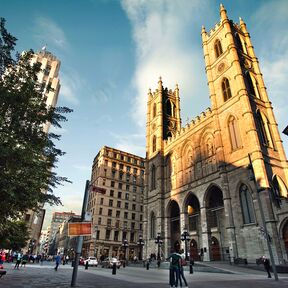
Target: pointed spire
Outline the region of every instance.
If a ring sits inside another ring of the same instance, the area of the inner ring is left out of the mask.
[[[239,23],[242,31],[245,33],[247,32],[246,24],[245,23],[241,17],[239,17]]]
[[[160,75],[158,83],[158,87],[159,91],[162,91],[163,87],[162,83],[163,85],[162,78]]]
[[[221,2],[220,7],[220,14],[221,20],[229,19],[228,18],[227,13],[223,4]]]
[[[151,88],[149,88],[148,93],[148,99],[150,100],[151,99],[153,95],[152,96]]]
[[[207,33],[205,29],[204,25],[202,25],[201,36],[202,34],[202,41],[204,42],[205,41],[207,37]]]

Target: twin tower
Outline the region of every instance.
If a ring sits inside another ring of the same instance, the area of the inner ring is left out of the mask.
[[[258,230],[262,225],[257,193],[261,190],[260,194],[268,230],[272,238],[272,248],[276,262],[280,263],[287,259],[288,245],[288,215],[287,190],[288,176],[287,161],[270,100],[269,100],[259,65],[246,25],[241,18],[238,24],[229,19],[222,3],[220,9],[220,21],[209,33],[202,27],[202,41],[211,103],[211,107],[197,117],[184,127],[181,126],[179,89],[177,85],[174,91],[163,87],[161,77],[155,92],[149,91],[148,96],[146,135],[146,169],[145,197],[146,215],[144,225],[147,256],[158,250],[155,239],[159,234],[163,240],[162,253],[167,256],[177,241],[181,243],[181,234],[188,229],[189,241],[187,248],[196,260],[227,260],[231,257],[240,257],[255,261],[259,257],[268,253],[266,241]],[[254,169],[256,181],[250,181],[248,167],[250,157]]]

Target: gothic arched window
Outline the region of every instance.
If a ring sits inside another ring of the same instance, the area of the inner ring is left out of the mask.
[[[245,76],[247,83],[247,87],[248,93],[254,96],[256,96],[256,92],[254,88],[253,82],[250,74],[249,71],[246,71],[245,75],[246,77]]]
[[[241,147],[240,135],[239,132],[237,124],[237,122],[234,116],[231,116],[228,121],[228,126],[230,137],[231,146],[232,150],[235,150]]]
[[[255,222],[255,218],[253,204],[252,197],[249,191],[247,186],[244,184],[243,183],[240,187],[240,199],[242,211],[243,220],[244,224],[256,223]]]
[[[236,31],[235,36],[235,43],[238,49],[242,52],[244,52],[243,49],[242,42],[238,33]]]
[[[153,108],[153,119],[156,115],[157,109],[156,107],[156,103],[154,103]]]
[[[153,163],[151,170],[151,190],[157,189],[156,188],[156,168],[154,164]]]
[[[154,239],[156,234],[155,233],[155,223],[156,221],[154,212],[151,213],[150,222],[150,238],[153,239]]]
[[[170,100],[168,100],[166,104],[167,106],[167,107],[166,111],[167,115],[172,116],[172,105]]]
[[[232,97],[229,81],[227,78],[224,78],[222,82],[222,90],[223,94],[224,102],[231,98]]]
[[[154,134],[152,142],[152,152],[155,152],[156,150],[156,137]]]
[[[258,110],[257,113],[257,120],[260,132],[261,138],[262,138],[262,142],[265,146],[272,147],[273,147],[273,144],[271,135],[269,127],[269,123],[266,117]]]
[[[223,52],[220,40],[218,38],[215,42],[214,47],[216,58],[218,58]]]

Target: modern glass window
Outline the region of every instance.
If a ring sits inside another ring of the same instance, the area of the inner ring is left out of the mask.
[[[243,220],[244,224],[256,223],[255,222],[255,218],[253,204],[252,197],[247,186],[248,185],[242,184],[240,187],[240,197],[242,212]]]
[[[224,102],[231,98],[232,96],[229,82],[227,78],[224,78],[222,82],[222,90],[223,94]]]

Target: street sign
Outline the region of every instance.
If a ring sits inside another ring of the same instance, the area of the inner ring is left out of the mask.
[[[68,223],[68,236],[90,236],[92,232],[92,222],[76,222],[72,223]]]

